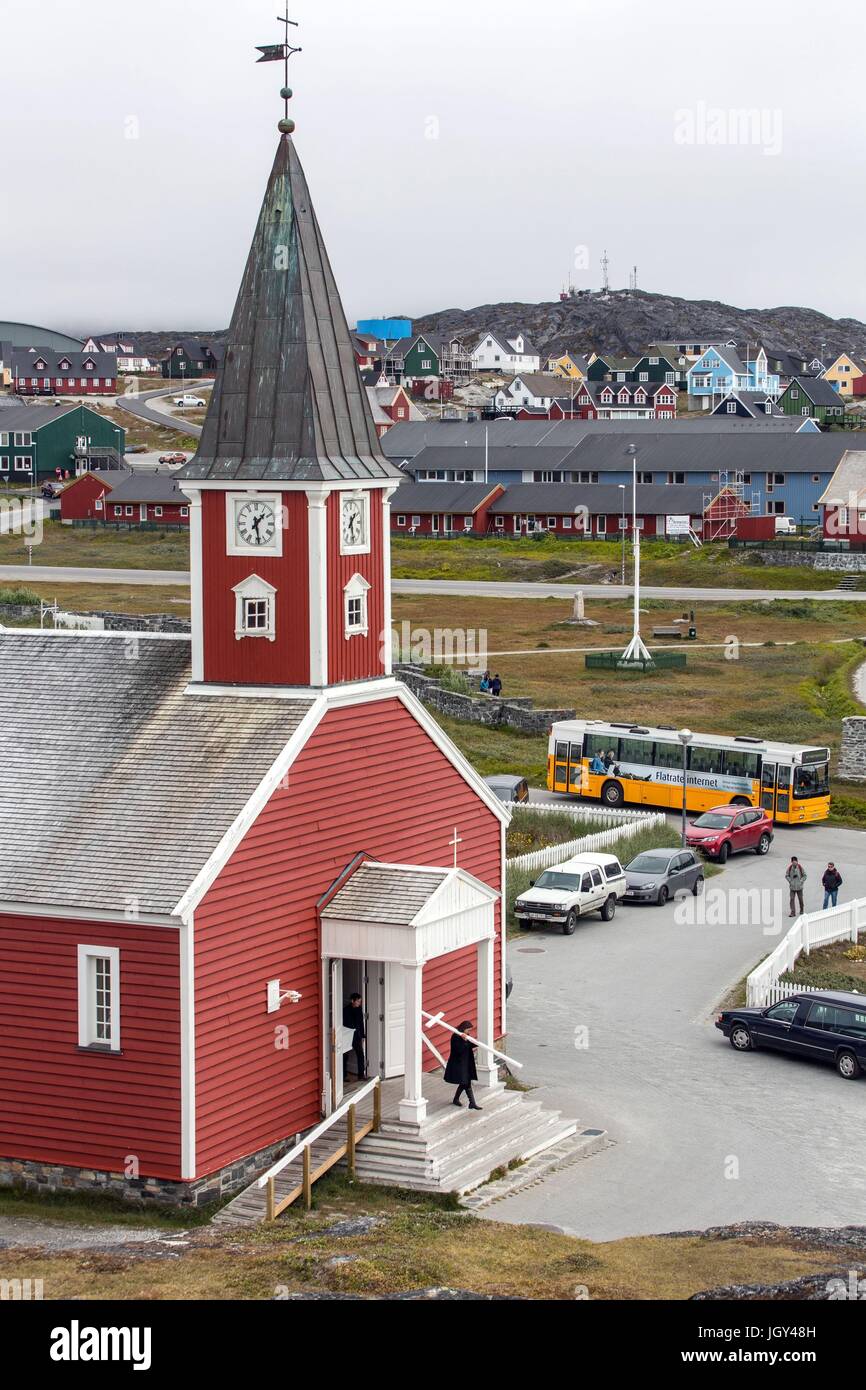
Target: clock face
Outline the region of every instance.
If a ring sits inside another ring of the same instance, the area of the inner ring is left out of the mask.
[[[245,502],[236,508],[235,522],[238,539],[244,544],[253,547],[269,546],[273,543],[276,531],[276,515],[274,505],[270,502],[254,499]]]
[[[354,549],[366,546],[367,542],[367,515],[364,500],[352,497],[343,499],[342,506],[342,539],[343,547]]]

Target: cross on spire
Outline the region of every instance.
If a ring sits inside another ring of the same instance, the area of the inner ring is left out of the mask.
[[[279,125],[280,132],[285,135],[293,133],[296,124],[288,116],[288,103],[293,94],[288,84],[289,72],[289,60],[294,54],[304,51],[299,47],[292,46],[288,41],[288,27],[298,27],[298,22],[290,19],[288,12],[288,0],[286,0],[286,16],[277,16],[278,21],[286,26],[285,40],[281,43],[256,47],[261,56],[257,61],[261,62],[284,61],[284,83],[281,93],[284,103],[284,116]]]

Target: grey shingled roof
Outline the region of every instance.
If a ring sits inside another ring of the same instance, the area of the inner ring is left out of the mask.
[[[417,915],[448,876],[448,870],[434,868],[420,870],[403,866],[382,864],[368,861],[362,863],[345,885],[340,889],[322,911],[322,917],[403,926],[410,926]]]
[[[391,500],[391,514],[416,513],[473,513],[500,485],[493,483],[417,482],[407,481],[400,485]]]
[[[0,631],[0,900],[122,913],[134,897],[142,914],[168,914],[175,907],[295,731],[309,707],[308,701],[183,694],[190,675],[189,640],[139,637],[137,659],[129,659],[128,634],[56,635]]]
[[[822,503],[838,504],[850,507],[860,507],[866,494],[866,451],[858,450],[846,450],[830,482],[819,500]]]
[[[822,378],[794,376],[786,392],[798,389],[816,406],[842,408],[844,411],[845,403],[841,396],[833,387],[830,382]]]
[[[189,499],[178,487],[175,476],[167,474],[137,472],[129,472],[124,480],[116,485],[111,492],[110,502],[167,504],[172,505],[188,505]]]
[[[80,351],[61,351],[39,347],[34,351],[15,349],[12,359],[12,374],[18,377],[73,376],[79,378],[86,362],[93,362],[92,374],[100,378],[117,376],[117,353],[101,351],[88,352]],[[45,369],[35,370],[36,361],[45,361]],[[60,362],[69,362],[69,368],[60,368]]]
[[[45,426],[71,412],[79,409],[79,405],[51,406],[41,405],[25,406],[13,402],[3,415],[3,432],[9,431],[34,433]]]
[[[353,343],[301,165],[291,138],[283,136],[280,141],[229,330],[224,363],[218,373],[197,454],[177,475],[181,481],[208,480],[329,481],[390,478],[397,471],[382,454],[358,368]]]

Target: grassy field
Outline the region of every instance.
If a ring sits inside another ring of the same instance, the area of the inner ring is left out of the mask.
[[[620,582],[621,570],[621,549],[618,541],[569,541],[547,536],[541,539],[423,541],[397,538],[392,540],[392,563],[394,578],[441,579],[463,579],[469,581],[538,581],[573,580],[578,583]],[[838,587],[839,575],[791,566],[762,566],[755,551],[731,550],[725,545],[708,545],[698,549],[674,542],[648,540],[641,548],[642,578],[647,585],[706,588],[720,587],[829,590]],[[626,580],[631,583],[632,567],[629,553],[626,568]]]
[[[121,532],[108,529],[64,526],[57,521],[46,524],[42,543],[34,548],[34,570],[40,565],[57,566],[187,570],[189,566],[189,539],[184,531],[135,531]],[[28,562],[25,538],[13,535],[0,535],[0,565],[19,565]]]
[[[45,1299],[265,1300],[302,1292],[329,1292],[381,1296],[430,1287],[451,1287],[506,1297],[561,1300],[684,1299],[699,1291],[731,1284],[778,1283],[805,1275],[846,1270],[852,1255],[818,1238],[802,1239],[783,1229],[760,1237],[678,1236],[642,1237],[596,1244],[535,1227],[499,1224],[456,1210],[451,1201],[355,1184],[336,1175],[316,1184],[312,1214],[293,1208],[274,1226],[220,1232],[216,1227],[189,1231],[187,1245],[142,1258],[130,1249],[108,1253],[81,1251],[51,1253],[10,1247],[2,1252],[2,1277],[43,1279]],[[328,1231],[341,1218],[371,1215],[377,1224],[365,1234],[341,1237]],[[12,1194],[0,1193],[0,1214],[48,1216],[41,1199],[32,1211]],[[107,1210],[102,1220],[112,1225],[118,1218]],[[177,1236],[177,1222],[170,1223],[166,1235]]]
[[[190,610],[189,590],[185,587],[171,586],[147,586],[33,583],[24,585],[0,586],[0,602],[24,603],[39,602],[40,598],[52,603],[56,600],[64,611],[79,613],[107,611],[129,614],[167,613],[180,618],[188,618]],[[5,626],[32,626],[32,620],[16,623],[4,618]]]

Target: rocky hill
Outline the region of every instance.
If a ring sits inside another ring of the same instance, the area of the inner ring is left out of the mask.
[[[533,304],[513,303],[486,305],[467,310],[449,309],[415,319],[418,331],[456,331],[471,339],[487,330],[505,331],[518,328],[526,332],[544,357],[570,349],[582,353],[594,350],[632,354],[653,342],[735,338],[739,343],[760,340],[769,346],[820,356],[823,348],[834,356],[843,350],[866,356],[866,323],[853,319],[833,319],[815,310],[790,305],[767,309],[742,309],[714,301],[696,301],[639,291],[596,292],[562,302]]]
[[[697,301],[641,291],[596,292],[562,302],[533,304],[501,303],[466,310],[454,308],[425,315],[414,320],[417,331],[457,331],[471,340],[487,330],[506,331],[519,328],[526,332],[545,357],[567,350],[635,353],[653,342],[735,338],[739,343],[760,340],[769,346],[820,356],[823,348],[834,356],[844,350],[866,357],[866,324],[856,319],[834,319],[815,310],[790,305],[767,309],[742,309],[714,301]],[[153,354],[185,337],[212,343],[224,341],[228,330],[198,330],[128,331],[141,348]]]

